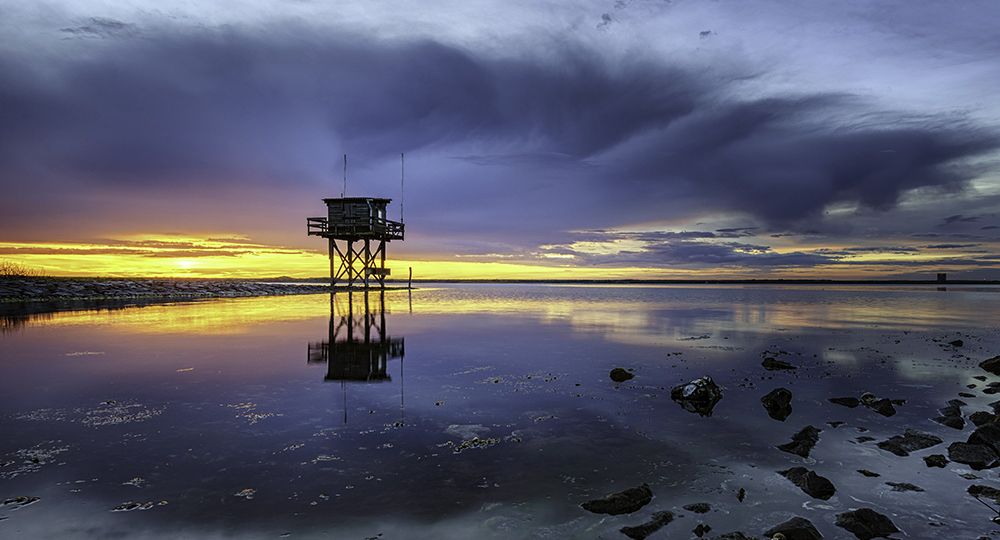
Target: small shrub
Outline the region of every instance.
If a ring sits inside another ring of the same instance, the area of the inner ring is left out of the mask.
[[[4,260],[0,260],[0,278],[36,277],[40,277],[44,274],[40,271],[29,267],[20,263]]]

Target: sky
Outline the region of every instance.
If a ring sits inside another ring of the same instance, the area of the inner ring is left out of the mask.
[[[326,275],[326,242],[306,235],[305,218],[324,214],[323,199],[343,192],[343,154],[349,154],[347,195],[393,198],[389,218],[398,219],[402,197],[407,240],[389,244],[389,264],[397,277],[412,266],[415,278],[927,278],[942,271],[957,279],[1000,279],[1000,36],[997,2],[808,2],[682,0],[389,2],[0,0],[0,258],[52,275],[255,277]],[[406,155],[405,192],[400,185],[400,153]]]

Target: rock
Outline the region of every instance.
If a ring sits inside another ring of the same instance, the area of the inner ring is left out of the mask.
[[[745,489],[741,487],[737,492],[737,496],[738,502],[743,502],[745,498],[747,493]]]
[[[881,475],[872,471],[865,469],[858,469],[857,472],[867,477],[880,477]]]
[[[870,409],[886,417],[890,417],[896,414],[896,412],[892,400],[886,399],[888,398],[874,399],[866,402],[863,395],[862,397],[862,404],[863,404]],[[865,395],[871,395],[870,393]]]
[[[996,467],[998,458],[997,454],[989,446],[978,444],[973,444],[962,442],[954,442],[948,448],[948,456],[951,461],[968,465],[975,470],[981,470]]]
[[[793,517],[793,518],[778,525],[766,531],[764,534],[766,538],[770,539],[779,534],[783,535],[786,540],[822,540],[822,536],[809,520],[801,517]]]
[[[668,511],[662,511],[653,513],[650,520],[637,526],[627,526],[620,529],[620,532],[634,540],[643,540],[664,526],[670,523],[674,518],[673,514]]]
[[[716,536],[710,540],[755,540],[741,532],[735,531]]]
[[[932,467],[943,468],[947,465],[948,461],[944,455],[940,454],[932,454],[934,455],[925,456],[923,459],[927,467]]]
[[[675,387],[671,390],[671,399],[680,404],[685,410],[705,416],[711,416],[713,408],[722,397],[721,389],[710,377],[706,376]]]
[[[921,492],[926,491],[920,487],[913,484],[904,482],[900,483],[894,482],[886,482],[886,484],[892,487],[892,491],[901,492]]]
[[[611,370],[609,374],[611,380],[617,383],[621,383],[629,380],[635,377],[634,375],[628,371],[624,369],[619,367]]]
[[[934,446],[943,442],[943,440],[933,435],[910,429],[905,429],[904,434],[894,436],[884,441],[877,443],[877,447],[902,457],[908,456],[910,452],[920,450]]]
[[[939,414],[943,416],[961,416],[961,410],[959,406],[953,405],[949,405],[938,410]],[[957,401],[956,399],[952,401]]]
[[[845,422],[841,421],[830,421],[826,424],[834,428],[837,428],[845,424]]]
[[[784,361],[778,360],[772,357],[766,357],[762,362],[762,366],[767,370],[771,371],[780,370],[793,370],[797,369],[797,367]]]
[[[784,388],[778,388],[773,390],[761,398],[761,402],[772,419],[783,421],[791,414],[792,410],[791,405],[792,393],[788,390]]]
[[[1000,490],[989,486],[979,485],[972,485],[967,490],[970,495],[977,498],[988,498],[999,504],[1000,504]]]
[[[941,424],[951,428],[960,430],[964,428],[965,424],[964,418],[960,416],[950,416],[944,415],[933,418],[933,422],[934,421]]]
[[[784,471],[779,471],[780,474],[789,480],[807,494],[815,498],[823,500],[828,500],[836,493],[836,489],[830,480],[817,474],[813,471],[807,469],[803,467],[795,467]]]
[[[582,508],[594,513],[617,515],[635,512],[650,502],[653,495],[651,490],[648,485],[644,483],[640,486],[627,489],[623,491],[607,495],[606,497],[585,502],[581,504]]]
[[[862,508],[853,511],[837,514],[836,519],[836,525],[852,533],[860,540],[868,540],[879,537],[887,538],[891,533],[901,532],[888,517],[868,508]]]
[[[980,444],[988,446],[996,453],[1000,456],[1000,424],[994,423],[988,423],[978,427],[968,438],[968,442],[972,444]]]
[[[852,397],[837,397],[833,398],[830,398],[829,401],[836,404],[851,408],[855,408],[859,406],[861,401],[856,398]]]
[[[949,345],[950,345],[957,348],[959,347],[963,347],[964,345],[964,341],[960,339],[957,339],[950,342],[949,341]]]
[[[698,524],[692,532],[698,537],[701,538],[711,530],[711,527],[705,524]]]
[[[703,514],[708,512],[712,509],[708,503],[694,503],[687,505],[683,506],[684,509],[698,514]]]
[[[785,452],[791,453],[805,458],[809,457],[811,450],[819,440],[819,434],[822,430],[816,428],[810,425],[804,428],[793,436],[791,442],[777,446],[777,448]]]
[[[994,375],[1000,376],[1000,356],[995,356],[980,363],[979,367],[989,372]]]
[[[996,421],[997,418],[995,414],[990,413],[986,411],[978,411],[973,413],[969,416],[969,420],[976,426],[981,426],[988,423]]]
[[[41,500],[40,498],[35,496],[18,496],[16,497],[10,498],[3,500],[0,506],[10,506],[14,509],[21,508],[35,503]]]

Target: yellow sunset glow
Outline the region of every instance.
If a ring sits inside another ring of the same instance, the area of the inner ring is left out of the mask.
[[[17,263],[48,276],[198,278],[319,278],[329,275],[329,262],[325,251],[262,244],[232,233],[205,233],[198,235],[133,234],[93,243],[46,243],[0,242],[0,259]],[[898,253],[861,252],[844,256],[835,263],[812,266],[763,269],[749,276],[746,269],[734,266],[710,268],[583,265],[571,254],[546,252],[557,246],[544,246],[535,259],[512,260],[502,255],[469,257],[442,255],[425,258],[392,258],[392,248],[386,265],[393,270],[390,279],[405,280],[410,267],[416,280],[457,279],[474,280],[507,279],[549,280],[568,279],[736,279],[750,277],[810,278],[820,275],[832,279],[883,275],[898,269],[880,265],[897,261],[926,265],[925,272],[939,271],[934,262],[963,255],[961,251],[945,253],[921,251]],[[569,247],[576,253],[614,255],[622,251],[641,252],[644,248],[640,242],[616,240],[611,242],[579,242]],[[778,246],[773,253],[805,252],[843,249],[839,246]]]

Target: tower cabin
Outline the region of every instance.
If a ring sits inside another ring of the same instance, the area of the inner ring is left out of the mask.
[[[327,217],[307,217],[307,235],[327,238],[330,262],[331,288],[336,288],[338,281],[345,281],[349,289],[360,283],[367,290],[373,283],[383,289],[385,285],[385,278],[391,271],[385,267],[386,245],[391,240],[404,240],[404,225],[400,222],[389,220],[387,216],[387,207],[391,200],[386,198],[344,197],[322,199],[327,207]]]

